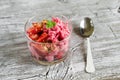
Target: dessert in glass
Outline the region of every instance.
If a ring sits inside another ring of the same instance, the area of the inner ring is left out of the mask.
[[[31,18],[26,22],[25,27],[25,34],[27,38],[28,47],[34,60],[41,64],[45,65],[49,65],[63,61],[67,56],[68,54],[69,56],[69,43],[71,32],[72,30],[70,21],[64,16],[46,16],[44,17],[36,16]]]

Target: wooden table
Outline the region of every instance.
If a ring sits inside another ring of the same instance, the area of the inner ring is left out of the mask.
[[[120,3],[120,0],[0,0],[0,80],[120,80],[120,13],[117,12],[118,7]],[[40,65],[33,60],[30,55],[30,53],[27,46],[26,39],[24,33],[24,27],[26,20],[27,20],[31,17],[36,15],[38,14],[42,15],[57,14],[62,14],[70,18],[72,22],[73,26],[73,32],[71,38],[70,52],[72,56],[68,58],[64,61],[58,64],[57,64],[50,66],[44,66]],[[96,70],[96,72],[91,74],[86,73],[84,69],[85,69],[85,65],[86,61],[85,59],[86,55],[86,39],[80,37],[79,32],[79,23],[82,18],[87,16],[91,17],[93,21],[95,26],[95,30],[93,35],[92,35],[90,39],[91,43],[93,58]]]

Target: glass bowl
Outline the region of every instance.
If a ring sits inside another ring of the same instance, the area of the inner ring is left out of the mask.
[[[72,30],[71,22],[64,16],[63,15],[59,16],[58,15],[52,16],[41,16],[37,15],[39,16],[35,16],[31,18],[26,22],[24,30],[25,30],[25,34],[27,38],[27,41],[28,47],[31,53],[31,57],[32,56],[34,60],[43,65],[49,65],[57,63],[63,61],[69,54],[69,45],[70,37]],[[69,36],[68,36],[64,39],[60,41],[54,42],[56,43],[46,42],[47,43],[41,42],[37,42],[33,40],[29,37],[27,33],[27,29],[31,27],[33,22],[39,22],[43,20],[44,19],[50,20],[52,17],[56,17],[60,18],[63,22],[68,24],[67,26],[70,32]]]

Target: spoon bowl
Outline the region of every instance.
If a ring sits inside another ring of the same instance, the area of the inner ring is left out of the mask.
[[[80,26],[80,35],[83,37],[90,37],[92,34],[94,30],[94,26],[92,20],[90,18],[86,17],[81,21]]]

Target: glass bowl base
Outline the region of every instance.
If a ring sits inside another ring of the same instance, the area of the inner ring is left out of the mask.
[[[33,57],[34,60],[38,63],[42,65],[51,65],[59,63],[65,60],[67,56],[68,55],[65,56],[62,58],[58,60],[52,61],[51,62],[38,60],[37,59]]]

